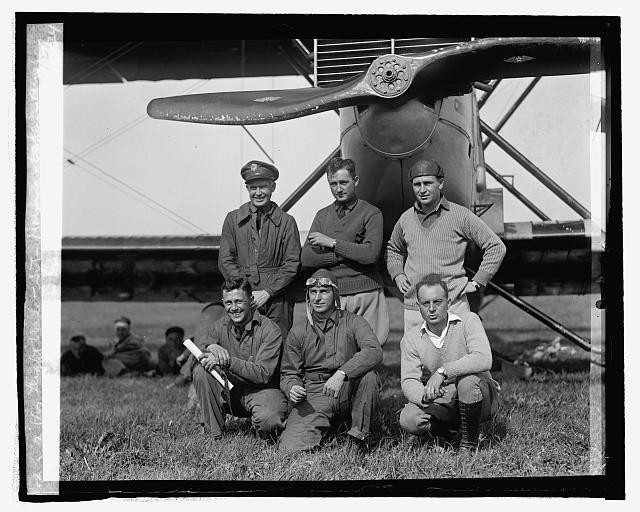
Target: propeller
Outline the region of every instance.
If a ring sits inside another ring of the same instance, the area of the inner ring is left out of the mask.
[[[499,38],[481,39],[431,50],[421,55],[405,56],[390,54],[377,57],[366,72],[352,80],[335,87],[212,93],[178,96],[154,99],[146,107],[151,118],[188,122],[227,125],[242,125],[272,123],[354,105],[388,102],[403,102],[416,97],[439,98],[468,90],[474,81],[500,78],[587,73],[591,70],[593,60],[598,66],[599,39],[575,37],[533,38]]]

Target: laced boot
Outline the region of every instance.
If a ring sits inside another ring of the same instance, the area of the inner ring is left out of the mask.
[[[461,436],[459,448],[462,451],[475,451],[478,444],[480,422],[482,407],[482,402],[476,402],[470,404],[459,402],[459,410],[461,426]]]

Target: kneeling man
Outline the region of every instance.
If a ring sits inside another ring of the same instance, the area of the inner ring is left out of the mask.
[[[280,440],[281,448],[292,451],[312,449],[319,446],[333,419],[351,417],[351,427],[348,434],[360,444],[366,441],[370,433],[370,425],[376,411],[379,392],[379,383],[377,375],[373,369],[382,359],[382,349],[371,327],[363,317],[340,309],[340,298],[335,277],[327,270],[319,269],[306,281],[307,319],[294,325],[289,333],[284,350],[280,384],[282,390],[290,400],[292,408]]]
[[[287,410],[287,401],[279,389],[279,365],[282,349],[281,330],[274,322],[251,308],[252,290],[249,282],[246,278],[227,280],[222,286],[222,301],[226,315],[213,323],[204,337],[195,341],[204,353],[200,359],[201,365],[196,365],[193,371],[193,381],[201,406],[205,424],[213,437],[221,436],[225,421],[225,413],[228,412],[237,417],[251,417],[253,426],[262,438],[274,438],[284,427],[283,421]],[[230,391],[210,375],[211,368],[224,375],[233,386]]]
[[[403,392],[409,402],[401,412],[400,423],[402,428],[412,434],[420,436],[430,432],[434,434],[460,429],[460,450],[475,450],[478,442],[480,423],[493,417],[497,411],[499,384],[492,379],[489,371],[492,364],[491,350],[486,334],[479,318],[475,313],[468,312],[457,315],[448,311],[450,302],[446,285],[438,275],[429,274],[416,285],[418,307],[424,321],[421,325],[408,330],[401,341],[401,383]],[[425,386],[421,379],[423,368],[431,374]]]

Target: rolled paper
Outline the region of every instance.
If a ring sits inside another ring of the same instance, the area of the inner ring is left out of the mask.
[[[183,341],[183,345],[199,360],[203,353],[193,342],[190,338]],[[223,386],[225,386],[225,381],[215,369],[213,369],[208,372]],[[228,380],[228,388],[230,391],[233,387],[233,384]]]

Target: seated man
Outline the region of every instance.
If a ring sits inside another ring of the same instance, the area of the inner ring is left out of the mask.
[[[106,375],[114,377],[122,374],[126,372],[145,372],[149,370],[151,355],[149,350],[145,347],[143,338],[131,332],[131,321],[125,317],[121,317],[114,322],[117,340],[113,348],[105,357],[103,365]]]
[[[493,417],[497,411],[499,386],[491,377],[489,370],[492,364],[491,349],[481,321],[475,313],[468,312],[457,315],[448,311],[450,301],[446,285],[437,274],[429,274],[416,285],[418,307],[424,321],[421,325],[408,330],[401,341],[401,384],[404,395],[409,401],[400,414],[400,425],[407,432],[421,437],[429,432],[435,435],[461,429],[460,450],[473,451],[477,447],[480,423]],[[430,376],[425,386],[421,380],[423,368],[429,371]]]
[[[205,425],[214,437],[220,437],[224,428],[226,411],[237,417],[251,417],[253,426],[261,437],[274,439],[284,427],[283,421],[286,415],[287,405],[286,399],[278,389],[279,377],[279,365],[282,349],[282,332],[276,323],[251,308],[252,298],[251,284],[246,278],[227,280],[222,286],[222,301],[226,314],[211,325],[204,338],[197,339],[196,343],[204,353],[193,370],[193,381],[201,407]],[[225,376],[233,386],[229,392],[209,372],[213,368]]]
[[[223,306],[218,302],[216,302],[206,304],[202,310],[193,337],[194,340],[199,340],[205,338],[212,325],[218,320],[227,316]],[[190,354],[187,349],[179,358],[178,363],[180,366],[179,376],[175,378],[175,384],[179,386],[184,385],[192,381],[192,375],[193,369],[198,363],[194,356]]]
[[[340,298],[335,278],[329,271],[320,268],[306,281],[307,318],[293,326],[286,341],[281,372],[280,387],[292,403],[292,409],[280,441],[281,448],[292,451],[312,449],[320,445],[333,419],[351,417],[351,427],[348,434],[364,449],[370,432],[370,425],[376,411],[379,392],[379,383],[377,375],[373,369],[382,359],[382,349],[370,325],[362,316],[340,309]]]
[[[188,356],[188,352],[182,343],[184,339],[184,329],[178,326],[174,326],[168,328],[165,332],[165,343],[158,349],[158,373],[161,375],[170,375],[168,374],[179,375],[181,364],[185,361]],[[187,353],[183,359],[179,359],[186,350]]]
[[[82,335],[79,335],[70,337],[70,349],[65,352],[62,356],[60,366],[62,376],[69,376],[81,374],[92,374],[101,375],[105,372],[102,367],[103,354],[99,350],[92,346],[86,344],[86,338]]]

